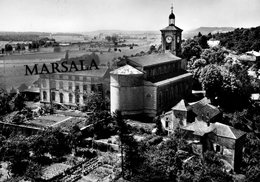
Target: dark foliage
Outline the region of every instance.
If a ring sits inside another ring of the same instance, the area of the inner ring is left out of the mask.
[[[215,34],[215,38],[219,40],[220,40],[221,45],[226,47],[228,49],[234,50],[240,52],[238,53],[243,53],[247,51],[254,50],[259,51],[260,49],[260,26],[258,27],[248,29],[244,28],[238,28],[233,31],[225,33],[219,33]]]

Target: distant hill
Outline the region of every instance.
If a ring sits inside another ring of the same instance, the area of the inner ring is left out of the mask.
[[[135,35],[141,35],[146,34],[155,35],[159,35],[160,33],[160,31],[146,31],[130,30],[95,30],[97,31],[84,32],[84,34],[90,35],[94,35],[103,34],[101,33],[110,35],[115,34],[130,35],[128,34]]]
[[[62,33],[53,33],[52,36],[84,36],[82,34],[76,33],[64,33],[60,32]]]
[[[188,38],[192,38],[197,35],[200,31],[202,35],[208,35],[209,33],[214,34],[219,32],[220,33],[224,33],[232,31],[236,28],[233,27],[199,27],[199,28],[187,31],[184,31],[183,34],[183,38],[188,39]]]

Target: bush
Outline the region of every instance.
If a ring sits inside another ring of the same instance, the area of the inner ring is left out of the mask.
[[[152,139],[148,140],[149,145],[156,145],[162,142],[163,138],[164,137],[158,136],[153,137]]]
[[[75,154],[77,156],[78,156],[90,159],[91,158],[93,158],[97,156],[97,152],[94,150],[87,149],[83,148],[79,148]]]

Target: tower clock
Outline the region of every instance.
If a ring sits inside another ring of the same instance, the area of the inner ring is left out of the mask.
[[[178,28],[175,24],[175,16],[173,13],[173,6],[171,6],[171,13],[169,16],[169,26],[161,30],[161,35],[162,47],[163,51],[169,51],[178,56],[181,54],[181,41],[182,29]]]

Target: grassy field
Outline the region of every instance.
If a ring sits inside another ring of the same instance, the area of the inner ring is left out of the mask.
[[[64,50],[60,52],[43,52],[39,53],[39,52],[35,53],[19,55],[11,55],[0,57],[0,87],[4,87],[5,89],[9,90],[13,87],[14,88],[20,87],[19,86],[24,83],[28,86],[32,85],[32,83],[39,79],[38,75],[29,76],[25,76],[25,65],[31,65],[36,64],[40,65],[44,63],[48,63],[57,61],[65,57],[65,49],[70,49],[69,57],[77,57],[81,56],[85,54],[92,54],[86,46],[84,50],[76,50],[78,45],[72,45],[74,46],[64,48]],[[93,48],[93,50],[102,50],[103,54],[98,53],[100,52],[95,53],[98,54],[100,59],[100,63],[105,65],[110,62],[115,58],[122,57],[125,55],[130,56],[143,51],[145,52],[148,51],[150,46],[153,42],[140,39],[130,39],[124,43],[129,44],[134,43],[140,46],[135,46],[132,50],[128,47],[120,47],[121,51],[122,52],[116,51],[112,48],[110,52],[106,52],[109,48]]]

